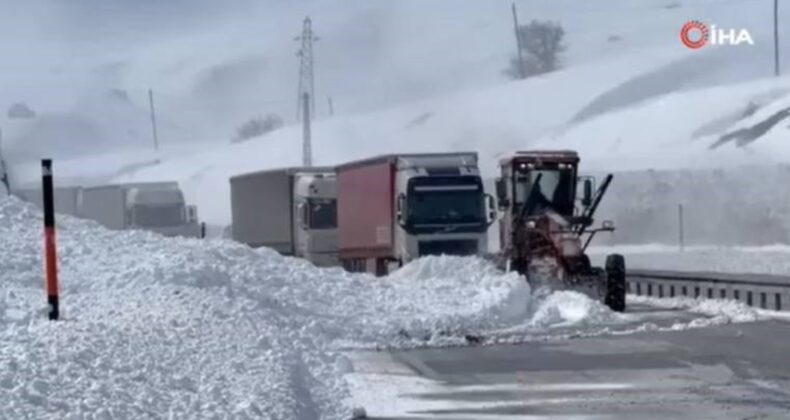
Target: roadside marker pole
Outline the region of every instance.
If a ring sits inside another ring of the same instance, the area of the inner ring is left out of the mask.
[[[52,166],[52,159],[42,159],[42,184],[44,215],[45,268],[46,280],[46,290],[49,307],[49,320],[57,320],[59,317],[59,292],[58,288],[55,228],[54,201]]]

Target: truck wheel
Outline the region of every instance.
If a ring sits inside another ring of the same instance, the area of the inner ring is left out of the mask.
[[[619,254],[612,254],[607,256],[606,261],[605,268],[607,276],[607,285],[605,303],[611,310],[618,312],[624,312],[626,305],[626,273],[625,260],[623,256]]]

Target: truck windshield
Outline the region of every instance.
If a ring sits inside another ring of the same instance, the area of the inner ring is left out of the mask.
[[[337,227],[337,208],[335,199],[313,198],[309,198],[308,202],[310,214],[308,219],[309,221],[309,227],[312,229],[333,229]]]
[[[560,214],[568,215],[573,213],[574,199],[573,169],[562,169],[548,168],[546,169],[535,169],[523,172],[518,172],[516,176],[516,188],[515,192],[516,204],[521,205],[529,200],[528,214],[533,214],[548,207]],[[534,181],[540,173],[542,175],[539,184],[533,188]],[[527,197],[531,192],[532,196]]]
[[[135,205],[133,208],[133,224],[142,227],[158,227],[177,226],[184,223],[184,207],[179,205]]]
[[[485,223],[482,186],[478,177],[427,177],[425,178],[415,178],[410,184],[408,202],[408,215],[409,223],[416,226],[423,225],[470,223],[476,224]]]

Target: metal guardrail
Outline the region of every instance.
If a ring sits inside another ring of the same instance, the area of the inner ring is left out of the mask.
[[[628,293],[662,298],[681,297],[720,299],[733,299],[755,307],[776,310],[790,310],[790,276],[741,273],[690,272],[655,270],[628,270],[626,276]]]

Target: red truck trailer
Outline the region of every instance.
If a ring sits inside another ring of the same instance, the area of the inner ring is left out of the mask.
[[[396,156],[384,156],[379,158],[345,164],[337,167],[338,219],[338,244],[341,260],[346,268],[352,271],[360,271],[383,272],[383,267],[366,267],[368,259],[384,259],[393,256],[393,231],[395,224],[394,195],[395,166]]]
[[[378,275],[383,275],[420,256],[445,254],[464,255],[477,255],[487,251],[486,230],[496,216],[492,196],[485,194],[477,165],[477,153],[414,154],[387,155],[337,166],[338,237],[339,257],[346,270],[368,272]]]

